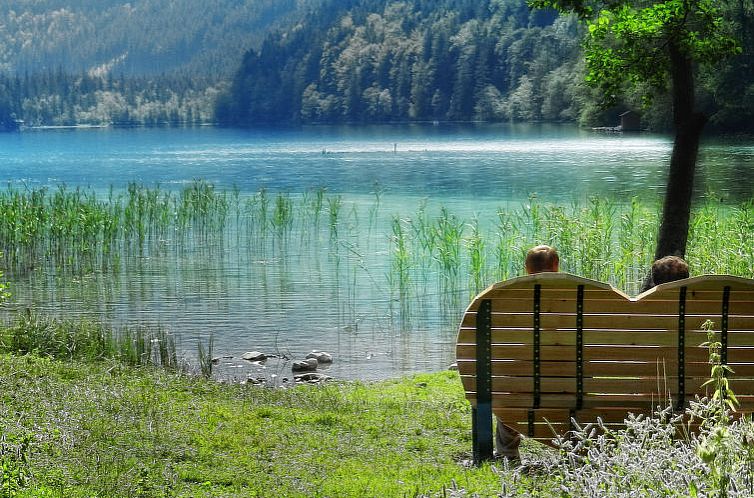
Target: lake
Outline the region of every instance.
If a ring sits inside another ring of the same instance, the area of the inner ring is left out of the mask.
[[[468,221],[478,219],[484,228],[493,222],[499,207],[519,206],[533,200],[571,205],[599,195],[624,204],[636,197],[655,204],[661,198],[671,145],[669,137],[649,134],[600,134],[570,126],[540,125],[405,125],[348,127],[324,126],[285,130],[231,130],[218,128],[49,130],[0,135],[0,180],[16,191],[84,187],[102,199],[123,194],[131,182],[172,197],[201,180],[222,194],[225,221],[205,234],[197,226],[153,235],[146,247],[126,250],[114,263],[90,265],[69,271],[50,261],[3,269],[13,294],[6,312],[29,307],[56,315],[93,317],[116,325],[145,324],[166,326],[176,336],[180,352],[195,365],[197,344],[214,337],[214,355],[225,357],[217,367],[218,376],[242,379],[249,375],[290,376],[289,363],[250,364],[238,359],[242,352],[256,350],[299,358],[314,349],[331,352],[336,360],[325,373],[340,378],[379,379],[413,372],[445,369],[453,360],[456,323],[473,292],[461,274],[450,286],[431,260],[411,281],[412,301],[403,302],[395,271],[398,231],[425,217],[434,221],[446,210],[468,231]],[[736,202],[752,199],[754,142],[744,139],[719,139],[706,142],[700,158],[696,193]]]

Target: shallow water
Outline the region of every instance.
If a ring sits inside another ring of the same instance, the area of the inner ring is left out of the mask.
[[[452,362],[456,322],[473,292],[462,275],[453,286],[442,285],[442,276],[428,263],[427,271],[411,282],[411,309],[402,308],[390,277],[393,252],[391,225],[393,217],[416,217],[422,206],[434,218],[442,205],[466,222],[477,216],[484,222],[493,219],[499,206],[524,204],[533,195],[543,201],[567,204],[598,195],[624,203],[636,196],[654,203],[662,194],[670,146],[668,137],[652,135],[603,135],[567,126],[462,125],[454,126],[312,127],[292,130],[242,131],[211,128],[53,131],[35,131],[0,136],[0,180],[20,189],[47,186],[90,187],[104,197],[112,186],[118,193],[131,181],[174,191],[200,178],[229,191],[238,188],[239,207],[264,187],[272,198],[280,192],[290,194],[297,211],[289,234],[244,231],[232,221],[219,237],[179,243],[168,236],[160,249],[122,258],[114,269],[65,276],[42,264],[35,270],[21,274],[6,273],[13,295],[8,310],[30,306],[56,314],[93,316],[115,324],[163,324],[176,334],[181,352],[194,363],[198,342],[215,336],[215,356],[233,356],[217,366],[220,375],[240,378],[259,373],[290,376],[289,364],[251,365],[237,358],[250,349],[300,358],[312,349],[331,351],[336,360],[326,373],[334,376],[374,379],[412,372],[444,369]],[[737,201],[752,198],[753,142],[733,140],[706,143],[700,162],[697,191]],[[332,231],[326,205],[318,219],[304,207],[318,188],[325,188],[329,199],[341,198],[336,235]],[[238,223],[245,224],[246,214],[238,207]]]

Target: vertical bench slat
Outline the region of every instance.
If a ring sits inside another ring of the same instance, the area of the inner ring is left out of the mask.
[[[678,397],[676,407],[677,410],[682,410],[685,403],[685,326],[686,304],[686,299],[687,287],[680,287],[678,310]]]
[[[583,396],[584,392],[583,385],[583,319],[584,297],[584,285],[579,285],[577,293],[577,306],[576,329],[576,375],[577,393],[576,410],[581,410],[583,403]]]
[[[492,309],[491,300],[485,299],[480,304],[476,319],[476,336],[477,340],[476,355],[476,392],[477,405],[472,411],[473,460],[476,465],[493,457],[491,386],[491,321]]]
[[[540,361],[541,339],[541,322],[540,318],[541,298],[541,285],[537,283],[534,287],[533,306],[533,369],[533,384],[534,401],[533,408],[536,409],[540,407],[540,380],[541,368]]]

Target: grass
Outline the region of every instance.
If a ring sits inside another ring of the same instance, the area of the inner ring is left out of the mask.
[[[112,361],[89,363],[60,362],[34,355],[0,357],[0,417],[7,461],[12,461],[20,491],[6,496],[48,497],[133,496],[175,496],[208,497],[255,496],[284,497],[447,496],[454,486],[489,497],[500,491],[499,479],[488,467],[470,468],[460,465],[470,451],[469,410],[456,374],[448,372],[369,384],[355,382],[281,389],[222,384],[148,368],[129,368]]]
[[[475,467],[467,466],[471,447],[470,410],[456,372],[443,372],[372,383],[346,382],[275,389],[241,384],[220,384],[201,377],[147,367],[130,367],[119,361],[69,362],[32,354],[0,356],[0,497],[94,497],[407,497],[580,496],[587,497],[688,496],[745,497],[754,494],[754,425],[748,417],[732,422],[727,402],[732,396],[721,375],[712,375],[715,390],[725,396],[692,402],[689,411],[702,424],[698,434],[683,430],[680,416],[661,408],[651,417],[629,416],[624,429],[608,429],[597,423],[577,428],[573,439],[562,440],[559,453],[525,440],[521,451],[528,468],[510,468],[504,461]]]

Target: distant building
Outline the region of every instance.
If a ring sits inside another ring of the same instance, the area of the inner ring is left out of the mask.
[[[640,115],[633,111],[629,110],[619,115],[620,119],[619,127],[621,131],[640,131]]]

